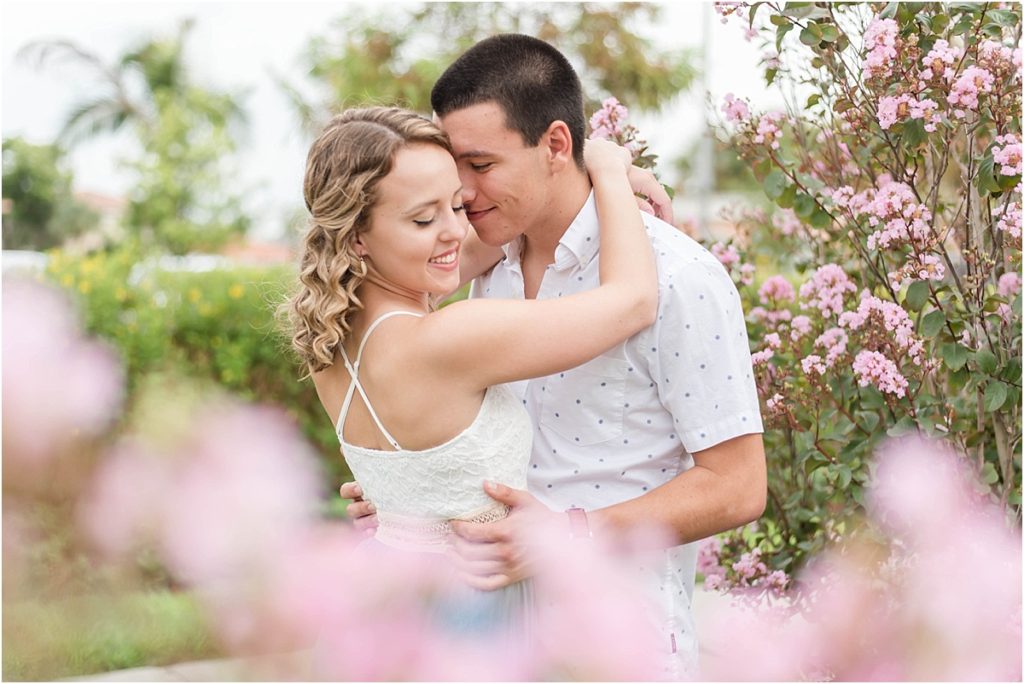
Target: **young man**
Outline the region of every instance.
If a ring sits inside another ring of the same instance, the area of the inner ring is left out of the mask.
[[[655,324],[608,353],[569,372],[517,384],[518,391],[536,426],[527,492],[488,486],[489,495],[513,507],[508,519],[485,525],[455,522],[455,549],[468,582],[486,590],[530,576],[520,532],[523,520],[569,515],[573,534],[599,536],[655,524],[669,531],[677,544],[644,563],[647,583],[664,610],[665,650],[672,654],[668,674],[678,676],[691,669],[697,650],[690,610],[698,539],[748,523],[762,514],[766,498],[766,476],[759,409],[740,299],[729,276],[714,256],[669,224],[646,214],[644,219],[655,250],[659,274],[659,316]],[[598,286],[598,223],[590,183],[582,164],[585,119],[580,81],[565,57],[545,42],[523,35],[499,35],[478,43],[448,68],[432,90],[432,107],[453,144],[469,219],[484,243],[504,246],[506,258],[474,283],[473,296],[551,298]],[[350,505],[350,515],[366,514],[366,503]],[[346,484],[341,494],[350,498],[357,490]]]

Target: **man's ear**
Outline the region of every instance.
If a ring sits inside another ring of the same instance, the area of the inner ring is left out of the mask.
[[[571,133],[567,124],[561,120],[554,120],[543,135],[540,142],[544,146],[549,163],[553,165],[551,170],[558,171],[569,165],[575,165],[573,157],[573,142]]]

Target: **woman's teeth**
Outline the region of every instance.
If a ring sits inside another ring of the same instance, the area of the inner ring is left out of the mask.
[[[433,258],[429,260],[430,263],[443,264],[449,264],[455,261],[457,256],[456,252],[451,252],[446,255],[442,256]]]

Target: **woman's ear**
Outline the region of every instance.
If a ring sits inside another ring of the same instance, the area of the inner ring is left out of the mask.
[[[365,245],[362,240],[362,236],[357,236],[352,242],[352,250],[359,258],[364,258],[370,255]]]

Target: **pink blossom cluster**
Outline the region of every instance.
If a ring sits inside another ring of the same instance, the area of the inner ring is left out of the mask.
[[[992,151],[994,162],[1000,166],[1000,174],[1006,176],[1017,176],[1022,174],[1022,146],[1019,137],[1010,133],[1005,135],[997,136]]]
[[[862,67],[865,79],[870,79],[874,77],[886,77],[892,73],[892,65],[897,59],[898,24],[893,19],[882,19],[874,18],[864,34],[865,47],[867,51]]]
[[[767,69],[777,69],[781,66],[780,55],[774,51],[768,51],[762,54],[762,62]]]
[[[731,270],[732,267],[740,262],[740,256],[735,247],[731,244],[727,245],[720,242],[716,242],[709,248],[713,255],[725,266],[727,270]]]
[[[997,290],[1000,296],[1011,298],[1018,294],[1021,290],[1021,277],[1019,273],[1015,272],[1007,272],[1000,276],[997,285]]]
[[[933,254],[911,254],[904,265],[896,271],[888,273],[888,277],[891,284],[895,289],[899,289],[905,283],[919,280],[923,281],[928,280],[941,281],[945,275],[945,266],[940,256]]]
[[[787,309],[779,309],[769,310],[762,306],[755,306],[750,309],[749,314],[750,319],[755,322],[767,321],[770,325],[775,325],[783,321],[788,321],[792,319],[792,313]]]
[[[773,396],[766,400],[766,406],[769,411],[773,411],[782,407],[782,403],[784,399],[783,395],[780,393],[775,393]]]
[[[878,351],[862,350],[854,357],[853,370],[858,378],[858,384],[863,387],[870,384],[876,386],[881,392],[891,394],[901,398],[905,396],[908,385],[907,381],[894,362]]]
[[[865,290],[862,294],[857,310],[844,312],[839,317],[839,325],[854,330],[859,330],[871,321],[886,333],[886,338],[894,340],[898,349],[907,354],[917,366],[923,362],[924,344],[914,333],[913,323],[907,311],[896,303],[881,300]]]
[[[754,278],[754,274],[756,267],[752,264],[748,263],[740,264],[739,273],[739,277],[741,285],[752,285]]]
[[[765,305],[773,304],[777,306],[785,302],[791,302],[795,300],[795,291],[792,285],[784,276],[778,275],[774,275],[765,280],[758,292],[760,302]]]
[[[711,576],[716,575],[722,576],[726,572],[720,563],[720,556],[722,549],[722,543],[720,538],[716,536],[712,536],[704,539],[699,543],[696,564],[696,571],[703,575],[706,579]]]
[[[827,367],[819,355],[815,354],[809,354],[801,360],[801,368],[805,374],[810,375],[812,371],[822,376],[826,373]]]
[[[1021,238],[1021,223],[1022,219],[1021,202],[1019,200],[1013,201],[1006,204],[1000,204],[993,209],[993,215],[999,218],[995,227],[1000,231],[1006,233],[1019,242]],[[1015,192],[1019,194],[1021,185],[1019,183]]]
[[[733,15],[746,6],[746,2],[719,1],[713,2],[715,11],[721,18],[721,23],[726,25],[729,16]]]
[[[895,97],[882,97],[879,102],[877,115],[878,121],[882,129],[887,130],[894,124],[908,119],[921,119],[925,121],[924,129],[929,132],[934,132],[940,119],[937,103],[930,99],[919,100],[908,94],[903,94]]]
[[[751,357],[752,366],[758,366],[767,363],[770,359],[774,357],[774,351],[770,348],[766,348],[756,352],[752,352]]]
[[[721,107],[728,121],[744,121],[748,119],[750,114],[748,103],[744,100],[736,97],[731,93],[727,93],[724,98],[724,102]]]
[[[827,368],[831,368],[841,356],[845,354],[847,350],[848,336],[845,330],[838,327],[834,327],[827,330],[818,337],[814,342],[814,346],[823,348],[826,353],[824,363]]]
[[[767,565],[761,560],[762,552],[760,548],[745,552],[727,568],[722,565],[721,558],[723,547],[721,540],[715,536],[702,541],[698,550],[697,569],[704,577],[704,589],[711,591],[719,590],[733,592],[743,596],[743,590],[754,589],[767,591],[771,594],[780,595],[790,583],[790,577],[782,570],[770,571]]]
[[[798,232],[801,227],[802,223],[795,213],[792,209],[782,208],[774,212],[772,219],[773,226],[782,234],[786,236],[790,236]]]
[[[879,175],[877,189],[869,188],[862,192],[849,198],[847,204],[855,214],[867,217],[868,223],[873,227],[883,226],[868,237],[867,244],[869,249],[888,249],[910,242],[921,248],[927,248],[934,235],[930,224],[932,217],[930,210],[922,204],[918,203],[913,188],[906,184],[894,181],[887,174]],[[834,201],[838,191],[832,195]]]
[[[121,406],[124,390],[123,373],[113,350],[103,342],[86,338],[70,301],[60,291],[26,279],[5,276],[3,287],[3,443],[4,475],[8,482],[50,482],[53,476],[51,469],[63,454],[71,455],[73,445],[102,434],[115,418]]]
[[[782,136],[781,125],[787,116],[782,112],[767,112],[761,116],[758,121],[753,139],[753,142],[760,144],[767,144],[772,150],[780,148],[779,138]]]
[[[886,446],[874,457],[877,467],[868,492],[867,512],[880,537],[889,540],[889,558],[878,558],[878,539],[862,544],[855,542],[811,560],[795,583],[802,600],[796,617],[787,604],[763,605],[754,609],[741,603],[721,608],[701,623],[708,656],[703,663],[702,678],[717,681],[1019,681],[1021,677],[1021,540],[1019,527],[1006,523],[1006,511],[972,492],[974,477],[965,466],[966,459],[937,443],[904,439]]]
[[[851,282],[843,269],[838,264],[826,264],[816,269],[812,275],[811,279],[802,284],[799,291],[800,297],[804,300],[801,306],[805,309],[816,308],[827,318],[833,315],[840,315],[844,310],[843,300],[846,294],[856,292],[856,286]]]
[[[993,40],[985,40],[979,45],[977,63],[981,66],[995,75],[1006,76],[1015,72],[1019,73],[1021,68],[1021,48],[1011,48]]]
[[[945,39],[938,39],[923,61],[925,67],[921,72],[921,77],[928,81],[940,76],[945,82],[951,82],[955,74],[955,66],[963,55],[962,49],[955,47],[951,47]]]
[[[971,66],[966,68],[953,84],[947,100],[951,105],[955,105],[954,116],[961,119],[965,117],[967,111],[974,111],[978,109],[980,95],[990,93],[994,84],[994,76],[987,70],[977,66]]]
[[[811,331],[811,322],[809,317],[805,315],[798,315],[793,318],[790,324],[791,329],[790,336],[791,340],[795,342]]]
[[[590,119],[590,125],[592,132],[590,137],[594,139],[614,139],[624,134],[625,129],[623,124],[628,117],[628,109],[614,97],[609,97],[602,104],[601,108],[596,111]]]

